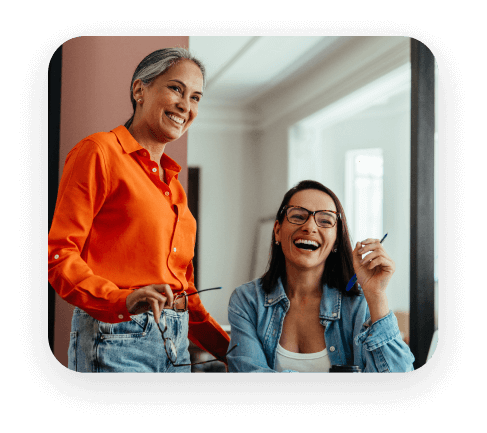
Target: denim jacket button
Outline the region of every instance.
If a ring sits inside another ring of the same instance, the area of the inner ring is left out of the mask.
[[[267,301],[272,302],[274,300],[271,298]]]
[[[335,351],[335,347],[333,346],[332,346],[329,348],[330,352],[334,352]]]
[[[337,315],[337,313],[332,313],[332,317],[336,317]]]

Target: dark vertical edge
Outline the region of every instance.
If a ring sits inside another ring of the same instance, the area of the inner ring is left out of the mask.
[[[198,225],[199,217],[199,192],[200,172],[200,168],[196,167],[188,167],[188,206]],[[194,252],[193,264],[194,270],[194,281],[196,289],[200,289],[199,285],[198,272],[198,251],[199,241],[198,243],[200,227],[197,228]]]
[[[59,184],[59,135],[61,124],[61,83],[62,61],[62,45],[54,52],[49,65],[49,134],[47,158],[47,232],[49,233],[56,204],[57,193]],[[47,293],[48,339],[51,350],[54,354],[54,326],[55,294],[54,290],[46,279],[45,282]]]
[[[414,365],[416,370],[425,364],[434,331],[434,131],[435,127],[434,100],[434,77],[435,67],[433,54],[424,44],[411,38],[411,219],[410,224],[411,230],[410,273],[410,347],[416,359]]]

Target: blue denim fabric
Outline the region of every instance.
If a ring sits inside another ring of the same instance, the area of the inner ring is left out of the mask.
[[[191,372],[191,366],[174,367],[167,357],[162,337],[152,312],[131,316],[131,321],[114,324],[98,321],[82,310],[76,307],[73,314],[68,355],[68,369],[80,372]],[[166,314],[167,328],[164,336],[172,338],[177,348],[178,354],[177,363],[190,363],[190,358],[188,350],[188,312],[180,313],[167,309],[161,314]]]
[[[357,365],[365,372],[405,372],[412,371],[414,358],[409,348],[402,340],[395,315],[391,312],[371,325],[368,307],[364,296],[345,297],[339,290],[324,285],[320,308],[320,322],[324,327],[324,334],[331,365]],[[285,316],[290,306],[290,302],[285,293],[281,280],[269,295],[262,290],[261,278],[236,288],[231,296],[228,309],[228,317],[231,327],[231,338],[230,347],[238,343],[238,347],[227,356],[229,372],[275,372],[277,345],[280,339]]]

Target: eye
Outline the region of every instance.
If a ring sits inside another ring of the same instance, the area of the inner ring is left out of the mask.
[[[199,102],[201,98],[199,95],[195,95],[191,98],[197,102]]]
[[[181,91],[180,87],[174,85],[170,85],[172,86],[169,86],[169,88],[179,93],[181,93]]]

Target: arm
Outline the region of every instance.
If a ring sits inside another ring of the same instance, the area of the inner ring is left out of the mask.
[[[353,264],[357,277],[358,282],[362,288],[365,297],[370,311],[370,316],[373,323],[386,316],[389,312],[386,290],[388,284],[395,270],[395,263],[386,252],[378,239],[369,239],[357,243],[353,253]],[[368,255],[363,257],[364,253]]]
[[[404,372],[413,370],[414,357],[406,343],[402,340],[395,315],[389,310],[386,289],[395,269],[395,264],[385,251],[378,239],[368,239],[357,244],[353,252],[353,261],[358,281],[365,296],[367,307],[363,315],[358,315],[360,322],[356,324],[356,329],[360,329],[359,334],[354,336],[354,344],[362,347],[359,351],[365,367],[365,372]],[[366,256],[361,256],[369,252]]]
[[[230,372],[270,372],[275,373],[276,371],[270,368],[268,364],[262,344],[257,334],[257,321],[255,309],[242,299],[235,290],[230,299],[228,310],[228,319],[231,325],[231,335],[230,348],[238,343],[238,347],[228,354],[228,367]],[[284,372],[291,372],[291,370],[287,370]]]
[[[386,316],[371,324],[371,319],[363,320],[368,314],[367,308],[365,314],[361,315],[362,320],[357,319],[356,323],[356,327],[359,331],[354,335],[355,357],[357,365],[364,365],[363,372],[408,372],[414,370],[413,364],[414,357],[406,343],[402,340],[396,318],[393,312],[389,312]]]
[[[81,308],[97,319],[107,322],[115,323],[130,320],[125,298],[133,291],[128,289],[122,290],[110,281],[94,274],[83,258],[82,253],[85,243],[89,241],[90,232],[93,220],[101,208],[108,194],[109,182],[103,153],[94,142],[86,140],[79,143],[68,155],[61,180],[55,211],[49,236],[48,278],[51,284],[59,295],[68,302]]]

